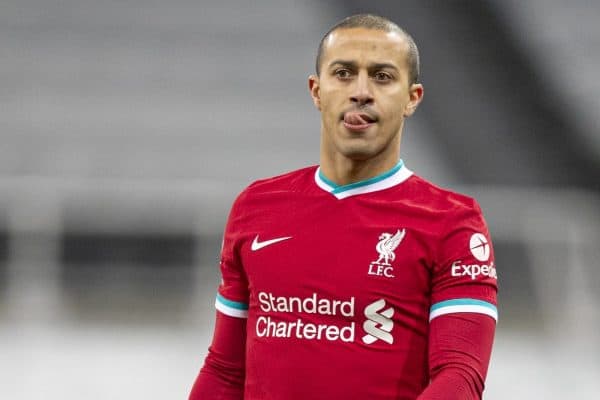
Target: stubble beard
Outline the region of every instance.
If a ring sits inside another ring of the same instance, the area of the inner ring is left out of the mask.
[[[372,159],[377,158],[387,151],[394,151],[399,145],[398,138],[399,132],[393,134],[388,138],[383,138],[381,132],[375,132],[375,135],[366,133],[362,135],[358,135],[350,134],[350,137],[345,131],[337,132],[338,136],[332,139],[332,144],[335,148],[335,152],[339,153],[346,158],[357,161],[366,161]],[[341,129],[346,129],[342,127]]]

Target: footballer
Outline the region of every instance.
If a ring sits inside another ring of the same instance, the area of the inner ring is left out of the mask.
[[[400,146],[404,123],[416,110],[423,97],[423,87],[419,80],[419,53],[411,36],[390,20],[369,13],[347,17],[325,34],[319,46],[315,73],[307,80],[313,103],[321,115],[320,164],[253,183],[242,192],[233,204],[226,226],[220,264],[222,279],[216,298],[216,325],[212,344],[190,394],[190,400],[299,400],[311,399],[430,400],[481,400],[491,352],[497,318],[497,275],[491,239],[479,205],[474,199],[439,187],[418,176],[401,158]]]

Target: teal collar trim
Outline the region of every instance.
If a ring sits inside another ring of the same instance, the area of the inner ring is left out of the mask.
[[[353,183],[344,185],[338,185],[333,182],[324,176],[322,172],[319,167],[319,175],[322,180],[329,185],[333,187],[332,193],[336,194],[339,193],[345,192],[345,191],[369,185],[379,182],[391,176],[400,170],[404,164],[402,160],[398,160],[400,161],[390,170],[374,177],[368,179]]]
[[[339,185],[325,177],[320,168],[316,169],[315,180],[318,186],[332,194],[339,199],[358,194],[366,193],[385,189],[400,183],[412,175],[412,171],[405,167],[403,160],[399,160],[399,162],[390,170],[372,178],[357,182],[345,185]]]

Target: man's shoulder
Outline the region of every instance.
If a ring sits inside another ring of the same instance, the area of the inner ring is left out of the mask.
[[[443,187],[413,173],[411,181],[413,194],[421,201],[440,210],[456,211],[465,210],[479,210],[479,206],[475,198],[451,189]]]
[[[291,171],[278,175],[257,180],[253,182],[244,189],[242,193],[243,196],[265,194],[279,192],[293,192],[305,190],[307,185],[311,182],[318,166],[309,166],[303,168]]]

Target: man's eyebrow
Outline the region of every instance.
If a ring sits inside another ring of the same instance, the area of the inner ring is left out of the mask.
[[[387,63],[383,62],[385,63],[377,63],[369,64],[369,69],[372,70],[376,70],[390,68],[388,69],[398,70],[398,69],[394,64],[390,63]],[[357,63],[353,61],[345,60],[338,59],[333,61],[329,64],[330,67],[336,65],[343,65],[341,66],[356,68],[357,64]]]
[[[394,64],[388,63],[376,63],[369,65],[370,69],[383,69],[390,68],[388,69],[398,70],[398,69]]]
[[[329,64],[330,67],[338,64],[343,66],[352,67],[356,67],[356,62],[352,61],[338,59],[333,61]]]

